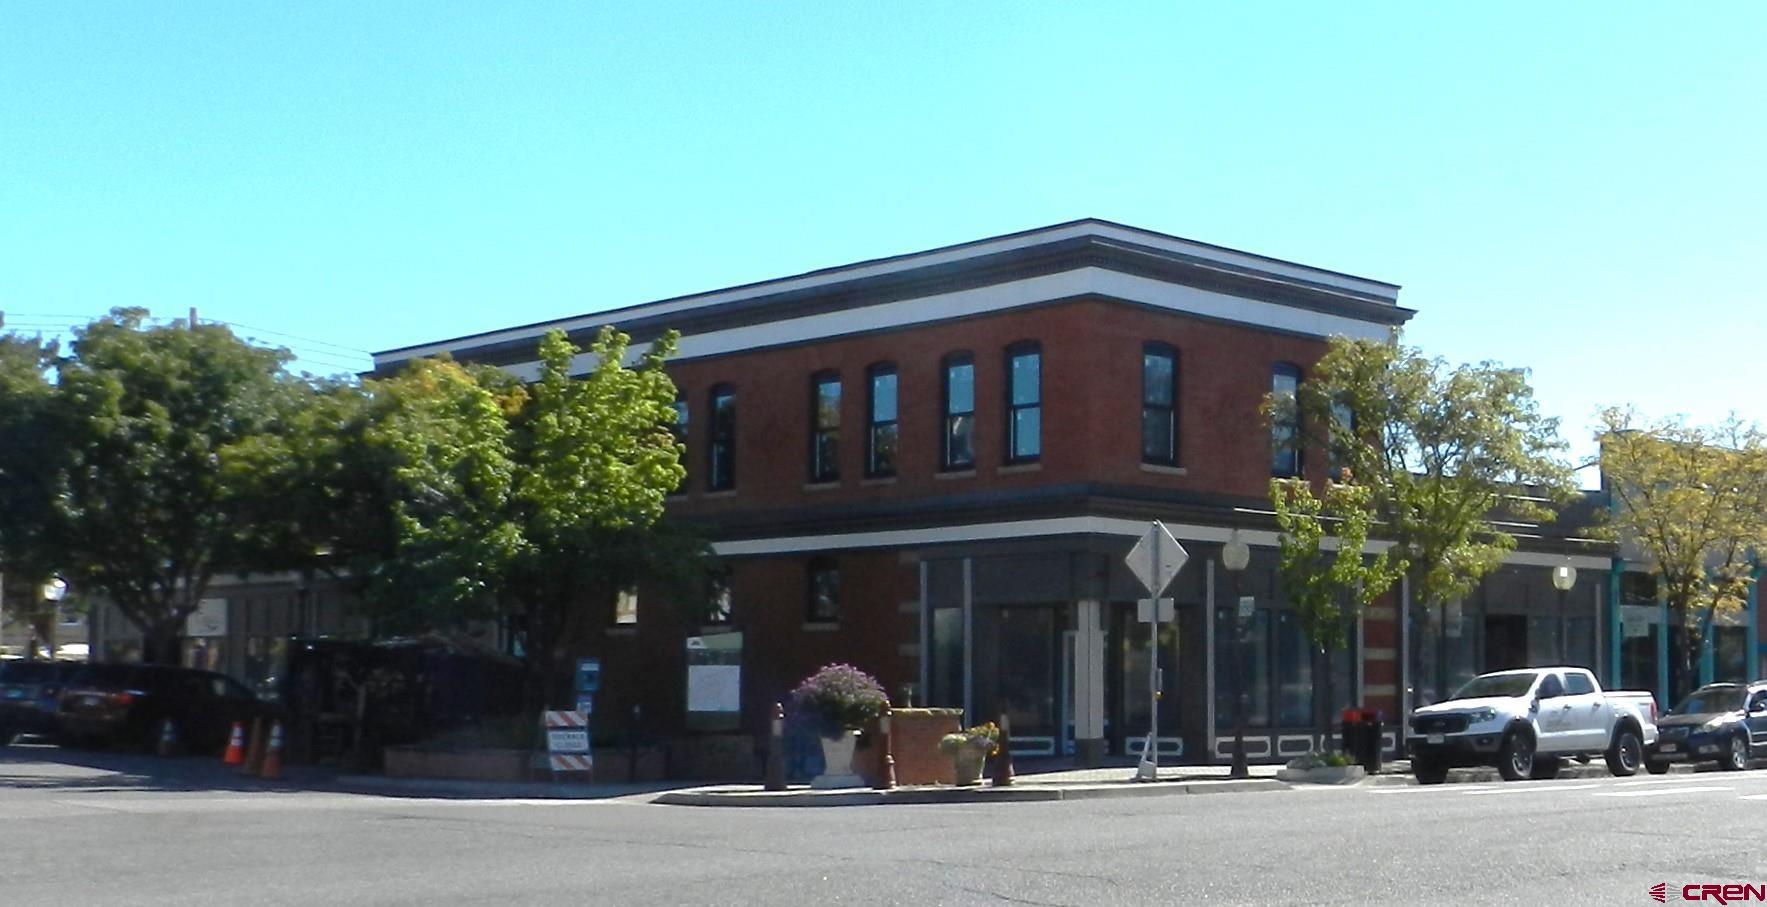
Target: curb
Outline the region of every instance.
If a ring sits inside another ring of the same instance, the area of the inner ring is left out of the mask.
[[[715,790],[665,792],[652,799],[650,803],[680,806],[760,808],[795,807],[823,807],[998,802],[1038,802],[1285,790],[1290,786],[1272,779],[1234,780],[1063,787],[1028,784],[1003,788],[984,787],[966,788],[936,787],[899,788],[891,791],[861,790],[846,792]]]
[[[1500,783],[1503,779],[1495,768],[1477,767],[1475,768],[1450,770],[1443,784],[1469,784]],[[1614,777],[1602,762],[1592,760],[1588,765],[1572,764],[1564,766],[1556,777],[1559,781]],[[1413,776],[1408,773],[1383,773],[1366,777],[1358,786],[1390,787],[1395,786],[1419,786]],[[1694,764],[1676,763],[1670,765],[1670,774],[1684,774],[1696,772],[1700,768]]]

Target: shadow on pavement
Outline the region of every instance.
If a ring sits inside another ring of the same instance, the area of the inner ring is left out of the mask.
[[[411,799],[515,799],[594,800],[650,794],[692,786],[686,782],[599,784],[547,782],[486,782],[391,778],[375,775],[340,775],[326,767],[286,765],[281,779],[272,780],[244,777],[215,757],[163,757],[123,750],[75,749],[27,740],[0,749],[0,788],[72,792],[245,792],[266,793],[311,791]]]

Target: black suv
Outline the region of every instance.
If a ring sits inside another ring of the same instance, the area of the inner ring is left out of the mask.
[[[1647,751],[1646,765],[1649,771],[1660,774],[1667,771],[1669,763],[1677,761],[1714,761],[1724,769],[1739,770],[1746,768],[1751,758],[1767,757],[1767,681],[1748,684],[1732,683],[1711,684],[1697,689],[1673,709],[1657,718],[1658,740]]]
[[[67,662],[20,660],[0,661],[0,746],[7,745],[18,734],[54,735],[59,698],[65,680],[80,664]]]
[[[71,678],[62,694],[58,725],[64,739],[75,742],[114,742],[153,748],[169,730],[178,746],[192,752],[218,752],[226,744],[232,722],[246,722],[265,713],[249,689],[226,675],[208,671],[161,665],[97,664],[85,666]]]

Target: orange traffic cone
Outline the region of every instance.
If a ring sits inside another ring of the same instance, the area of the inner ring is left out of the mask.
[[[273,724],[268,744],[264,756],[261,770],[257,776],[262,779],[280,779],[282,770],[283,732],[280,722],[278,721]]]
[[[223,761],[224,765],[233,766],[241,765],[245,762],[243,722],[235,721],[232,725],[229,741],[224,754]]]
[[[248,741],[245,759],[240,768],[240,774],[246,776],[254,776],[261,770],[264,754],[265,735],[264,718],[254,719]]]

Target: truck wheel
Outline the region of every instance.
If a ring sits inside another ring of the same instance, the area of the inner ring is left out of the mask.
[[[1505,737],[1499,752],[1498,769],[1502,778],[1507,781],[1517,781],[1529,778],[1533,770],[1535,758],[1535,742],[1531,733],[1526,730],[1512,730]]]
[[[1726,750],[1725,756],[1719,760],[1720,767],[1726,770],[1740,771],[1746,769],[1749,761],[1749,750],[1747,741],[1740,733],[1731,737]]]
[[[1563,762],[1556,757],[1550,758],[1544,758],[1536,757],[1530,775],[1533,780],[1549,780],[1558,777]]]
[[[1414,757],[1412,761],[1413,774],[1420,785],[1428,785],[1439,784],[1445,781],[1448,770],[1445,765],[1433,759],[1422,759]]]
[[[1616,731],[1611,745],[1606,755],[1606,761],[1611,774],[1618,777],[1628,777],[1637,773],[1643,761],[1643,747],[1637,731],[1629,726],[1623,726]]]

